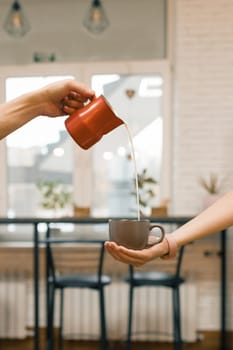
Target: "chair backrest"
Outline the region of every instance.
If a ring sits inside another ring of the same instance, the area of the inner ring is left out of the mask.
[[[61,239],[49,238],[46,240],[47,250],[47,259],[49,273],[55,280],[56,276],[76,274],[94,274],[98,275],[99,282],[101,280],[101,276],[103,272],[104,251],[104,241],[99,240],[67,239]]]
[[[185,246],[181,246],[179,249],[178,255],[177,258],[176,273],[177,278],[179,275],[180,277],[181,271],[181,269],[183,257]]]

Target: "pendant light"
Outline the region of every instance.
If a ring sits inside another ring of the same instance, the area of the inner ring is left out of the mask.
[[[90,8],[83,22],[83,26],[91,33],[94,34],[98,34],[102,32],[109,26],[109,22],[104,9],[100,0],[93,0]]]
[[[14,1],[7,16],[4,26],[4,28],[11,36],[16,37],[21,37],[25,35],[30,29],[30,25],[19,2],[18,0]]]

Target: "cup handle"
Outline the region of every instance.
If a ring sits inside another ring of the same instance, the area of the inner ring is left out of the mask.
[[[147,248],[159,243],[164,239],[165,233],[164,228],[161,226],[157,224],[153,224],[155,225],[150,225],[150,230],[148,242],[147,244]]]

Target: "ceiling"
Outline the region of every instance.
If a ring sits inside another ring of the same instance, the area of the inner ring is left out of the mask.
[[[22,38],[12,38],[3,30],[3,24],[13,0],[2,0],[0,4],[0,65],[23,64],[33,62],[34,53],[37,52],[47,55],[54,53],[57,61],[62,62],[96,61],[107,60],[138,60],[162,58],[165,54],[165,22],[164,17],[166,0],[103,0],[102,2],[109,20],[110,24],[109,28],[103,33],[95,36],[87,32],[82,25],[82,21],[91,3],[91,0],[19,0],[30,22],[31,28],[30,32]]]

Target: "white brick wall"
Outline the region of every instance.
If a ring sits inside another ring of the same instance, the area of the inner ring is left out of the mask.
[[[183,215],[196,214],[201,208],[201,203],[203,192],[197,181],[198,175],[207,175],[213,171],[229,178],[225,190],[233,189],[233,59],[233,0],[176,0],[175,81],[175,118],[174,173],[174,205],[175,213]]]
[[[204,194],[197,181],[198,176],[207,175],[211,172],[215,172],[222,176],[227,176],[227,182],[225,190],[233,189],[233,42],[233,0],[175,0],[176,4],[175,63],[175,73],[174,86],[175,90],[174,155],[174,205],[175,213],[182,215],[195,215],[201,208],[202,198]],[[220,291],[219,284],[216,280],[211,287],[208,281],[205,283],[196,281],[199,289],[198,329],[218,329],[220,322],[220,310],[219,306]],[[228,237],[228,286],[227,324],[230,330],[232,326],[232,248],[232,229]],[[210,306],[206,301],[210,298],[212,302]],[[211,309],[214,302],[215,308]]]

